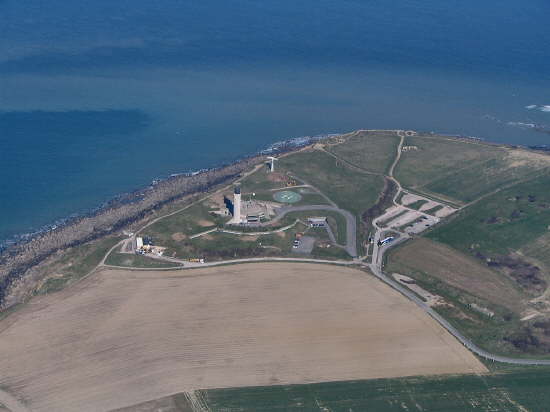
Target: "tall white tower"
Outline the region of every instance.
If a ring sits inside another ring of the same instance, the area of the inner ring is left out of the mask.
[[[232,223],[239,224],[241,223],[241,190],[240,186],[236,186],[234,190],[233,211],[233,216]]]

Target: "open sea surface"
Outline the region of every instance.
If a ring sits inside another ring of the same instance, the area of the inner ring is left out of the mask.
[[[403,128],[473,136],[499,142],[527,145],[550,144],[550,3],[546,0],[300,0],[200,0],[122,0],[66,1],[0,0],[0,241],[37,230],[67,216],[93,209],[120,193],[130,191],[172,174],[218,165],[262,149],[279,140],[297,136],[350,131],[359,128]]]

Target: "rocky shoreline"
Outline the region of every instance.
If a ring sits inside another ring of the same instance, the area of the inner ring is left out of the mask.
[[[261,152],[240,159],[230,164],[208,169],[171,176],[167,179],[154,181],[150,186],[118,197],[91,213],[66,219],[63,223],[54,226],[21,238],[0,252],[0,311],[19,302],[6,299],[11,289],[24,282],[25,274],[31,269],[39,265],[49,257],[65,249],[77,246],[113,234],[130,225],[145,218],[150,214],[164,206],[190,195],[206,192],[215,186],[226,183],[236,178],[242,173],[259,163],[266,154],[280,154],[293,151],[321,140],[335,136],[335,134],[301,137],[277,142]]]

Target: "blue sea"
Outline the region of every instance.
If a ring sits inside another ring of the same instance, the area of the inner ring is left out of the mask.
[[[479,137],[492,141],[526,145],[550,144],[550,4],[547,0],[299,0],[161,0],[93,0],[0,0],[0,241],[33,231],[71,215],[91,210],[120,193],[130,191],[172,174],[213,166],[264,148],[275,141],[296,136],[343,132],[359,128],[406,128]]]

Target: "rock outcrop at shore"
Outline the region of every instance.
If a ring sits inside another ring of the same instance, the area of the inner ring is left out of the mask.
[[[4,251],[0,257],[0,310],[18,303],[19,297],[9,298],[10,292],[17,284],[23,282],[27,272],[53,254],[65,248],[77,246],[84,243],[115,232],[130,224],[143,218],[149,213],[173,201],[194,193],[204,192],[216,185],[229,181],[259,162],[261,158],[257,156],[248,158],[227,166],[206,171],[190,176],[176,176],[154,185],[142,191],[134,193],[123,201],[119,200],[92,215],[83,217],[50,231],[38,235],[29,241],[15,245]],[[25,289],[32,289],[32,284]]]

